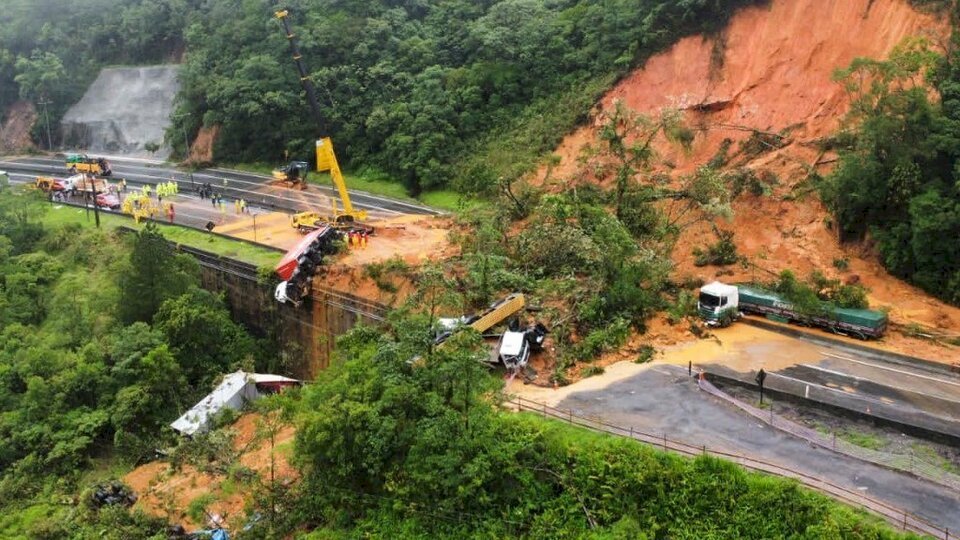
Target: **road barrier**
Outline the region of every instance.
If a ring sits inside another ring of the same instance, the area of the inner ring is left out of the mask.
[[[772,407],[765,411],[741,401],[720,390],[705,378],[700,378],[697,383],[700,389],[731,404],[758,419],[779,430],[798,437],[823,448],[893,470],[907,473],[952,489],[960,493],[960,476],[953,474],[934,464],[912,455],[907,456],[874,450],[855,445],[837,437],[835,433],[827,435],[774,414]]]
[[[659,434],[649,433],[608,423],[601,419],[575,415],[572,410],[563,410],[520,397],[513,397],[506,400],[507,404],[514,406],[520,412],[529,412],[591,430],[640,441],[668,451],[691,457],[710,455],[724,458],[751,470],[796,480],[802,484],[850,505],[875,513],[902,530],[926,535],[939,540],[947,540],[960,538],[951,535],[949,529],[942,528],[908,512],[867,496],[859,492],[842,487],[820,478],[747,456],[713,449],[705,445],[696,445],[671,439],[664,433]]]

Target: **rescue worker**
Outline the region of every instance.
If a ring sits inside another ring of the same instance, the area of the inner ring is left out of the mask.
[[[239,215],[241,211],[241,205],[239,200],[235,198],[234,202],[235,210],[235,215]]]

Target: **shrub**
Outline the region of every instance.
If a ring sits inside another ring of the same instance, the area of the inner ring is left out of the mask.
[[[718,239],[716,243],[705,248],[707,249],[696,248],[692,251],[695,256],[695,265],[699,267],[710,265],[715,266],[724,266],[736,263],[739,259],[736,245],[733,240],[734,232],[715,229],[715,233]]]
[[[695,316],[697,312],[697,297],[691,291],[685,290],[681,290],[678,295],[675,303],[668,308],[667,317],[669,324],[674,325],[678,323],[686,317]]]
[[[593,331],[589,333],[578,343],[573,347],[572,352],[574,359],[582,361],[592,359],[598,356],[603,352],[615,349],[625,343],[629,336],[630,328],[630,323],[625,319],[620,318],[615,320],[607,326]]]
[[[216,501],[216,497],[210,493],[205,493],[195,498],[188,504],[187,513],[191,520],[197,523],[205,523],[207,520],[207,509],[212,503]]]
[[[584,378],[602,374],[606,371],[604,368],[600,366],[591,365],[583,368],[580,372],[581,376]]]

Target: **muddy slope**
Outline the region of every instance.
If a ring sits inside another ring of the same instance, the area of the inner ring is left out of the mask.
[[[726,138],[731,141],[729,167],[745,167],[774,174],[778,184],[769,197],[747,196],[735,204],[735,218],[719,225],[734,230],[739,249],[761,268],[747,271],[738,266],[721,278],[729,281],[769,277],[768,273],[790,268],[803,276],[815,268],[846,280],[860,280],[871,289],[871,303],[876,307],[890,307],[893,320],[902,324],[916,323],[960,333],[960,310],[941,303],[885,273],[867,246],[840,246],[828,226],[830,217],[807,182],[810,170],[828,174],[833,156],[821,154],[815,143],[837,130],[850,104],[842,87],[831,80],[833,72],[860,56],[883,58],[907,36],[925,36],[941,44],[950,31],[942,17],[916,11],[905,0],[772,0],[768,6],[741,10],[719,36],[686,38],[619,82],[597,106],[608,111],[618,99],[632,109],[651,115],[664,107],[682,109],[689,124],[697,130],[697,138],[689,152],[662,143],[659,148],[663,171],[675,176],[689,173],[715,156]],[[596,144],[596,122],[568,135],[556,152],[562,159],[547,181],[561,183],[584,173],[577,161],[584,147]],[[683,235],[675,252],[678,272],[710,280],[716,278],[717,269],[694,267],[691,249],[715,241],[707,226],[692,228]],[[784,148],[755,154],[738,154],[739,143],[749,138],[753,130],[785,134]],[[834,260],[849,259],[849,269],[843,272],[834,267]],[[957,355],[956,351],[929,351],[934,354]],[[542,170],[537,180],[544,181]]]
[[[31,138],[31,129],[37,119],[38,114],[33,104],[27,101],[18,101],[7,109],[0,131],[0,154],[12,154],[32,150],[35,146]]]

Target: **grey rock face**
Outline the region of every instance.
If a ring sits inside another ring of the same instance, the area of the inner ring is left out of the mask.
[[[104,69],[79,102],[70,108],[64,117],[61,124],[65,149],[112,155],[164,158],[170,155],[170,149],[164,142],[164,132],[171,123],[170,116],[173,110],[174,99],[180,87],[178,77],[179,66],[165,65],[163,66],[111,68]],[[160,145],[160,150],[152,154],[144,148],[149,142]]]

